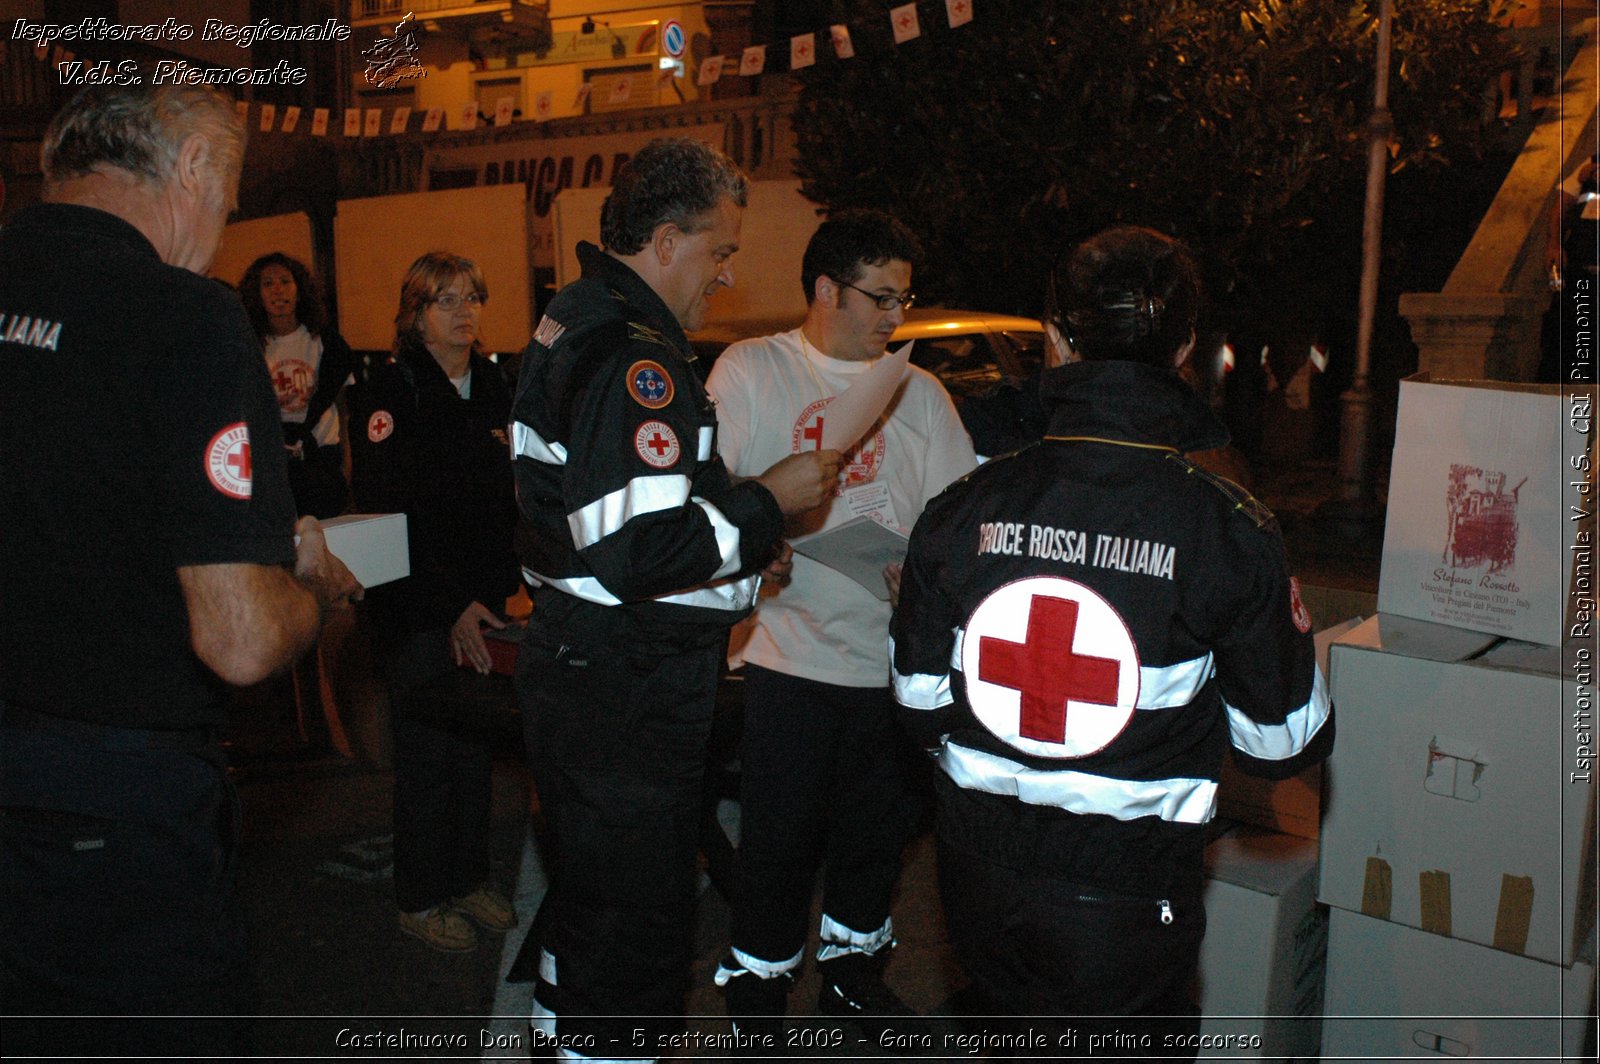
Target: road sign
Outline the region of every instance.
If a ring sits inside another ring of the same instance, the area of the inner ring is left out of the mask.
[[[677,20],[667,20],[664,26],[662,34],[663,49],[669,57],[678,58],[682,56],[685,50],[686,36],[682,26]]]

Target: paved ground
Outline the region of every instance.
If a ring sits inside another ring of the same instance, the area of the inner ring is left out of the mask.
[[[526,1059],[528,984],[503,980],[543,888],[543,874],[529,828],[538,821],[514,720],[508,719],[497,740],[493,851],[497,875],[515,894],[523,925],[506,937],[485,935],[475,954],[440,954],[398,931],[389,890],[390,822],[385,727],[358,629],[334,656],[334,671],[354,758],[337,755],[314,713],[301,739],[290,686],[282,681],[241,694],[233,718],[235,772],[245,803],[246,836],[241,872],[246,907],[256,942],[263,1014],[256,1033],[259,1054],[273,1059],[380,1057],[388,1051],[340,1048],[353,1034],[376,1033],[464,1037],[466,1049],[395,1052],[409,1057]],[[1380,529],[1349,538],[1327,504],[1333,472],[1327,465],[1263,472],[1256,492],[1280,514],[1294,563],[1305,583],[1333,589],[1319,623],[1329,623],[1360,607],[1375,587]],[[910,847],[894,919],[901,944],[888,979],[908,1002],[929,1015],[951,1017],[964,982],[948,953],[933,880],[930,840],[925,834]],[[702,891],[695,962],[691,1030],[726,1031],[721,999],[709,979],[727,942],[728,910],[716,889]],[[808,1012],[818,987],[809,970],[791,1000],[791,1012]],[[884,1055],[869,1046],[854,1046],[852,1056]],[[954,1019],[935,1020],[935,1029],[955,1031]]]

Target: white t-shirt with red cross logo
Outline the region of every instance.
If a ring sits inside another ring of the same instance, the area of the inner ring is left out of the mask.
[[[829,404],[874,363],[841,361],[822,354],[797,330],[733,344],[718,358],[706,386],[717,403],[720,451],[731,473],[755,477],[788,455],[818,449]],[[828,529],[865,514],[908,533],[930,498],[977,466],[971,442],[944,387],[928,372],[911,366],[906,380],[879,422],[846,454],[840,490],[831,503],[789,522],[788,538]],[[789,675],[851,687],[888,687],[887,634],[890,606],[846,576],[797,553],[791,580],[784,588],[765,587],[747,633],[735,630],[733,662],[747,661]]]
[[[311,335],[303,324],[291,333],[268,338],[264,353],[269,373],[278,399],[281,420],[287,423],[304,424],[308,404],[318,385],[323,346],[321,338]],[[337,410],[329,406],[312,429],[312,435],[319,447],[336,444],[340,441]]]

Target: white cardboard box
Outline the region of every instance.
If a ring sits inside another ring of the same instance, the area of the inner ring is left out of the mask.
[[[342,560],[365,589],[410,576],[407,523],[405,514],[345,514],[321,522],[329,552]]]
[[[1317,844],[1314,840],[1238,826],[1206,847],[1206,893],[1207,931],[1201,947],[1199,1002],[1203,1018],[1200,1033],[1215,1040],[1227,1035],[1260,1037],[1260,1050],[1201,1049],[1200,1058],[1256,1057],[1283,1061],[1315,1060],[1318,1050],[1327,928],[1326,911],[1316,905]]]
[[[1593,1012],[1595,967],[1583,962],[1567,968],[1333,908],[1329,931],[1322,1044],[1323,1060],[1429,1058],[1581,1060]]]
[[[1559,387],[1476,381],[1432,381],[1421,375],[1402,381],[1391,471],[1377,606],[1380,612],[1419,618],[1539,643],[1559,643],[1568,631],[1575,546],[1587,549],[1590,566],[1593,560],[1593,521],[1572,521],[1572,506],[1594,513],[1592,461],[1588,454],[1593,390],[1563,393]]]
[[[1330,905],[1564,965],[1573,961],[1576,946],[1592,926],[1594,899],[1583,887],[1593,876],[1593,780],[1572,780],[1578,746],[1572,723],[1580,692],[1575,679],[1493,666],[1492,659],[1452,660],[1472,651],[1474,633],[1379,614],[1343,637],[1332,647],[1330,680],[1338,731],[1329,769],[1322,832],[1321,900]]]

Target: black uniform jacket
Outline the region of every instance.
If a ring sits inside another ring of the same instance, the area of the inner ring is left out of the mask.
[[[1281,778],[1325,757],[1333,740],[1332,712],[1314,656],[1310,627],[1272,515],[1238,486],[1196,468],[1182,453],[1225,445],[1227,433],[1198,397],[1173,374],[1128,362],[1078,363],[1047,372],[1042,390],[1052,416],[1045,440],[985,465],[931,502],[913,532],[898,611],[892,623],[894,684],[908,724],[932,748],[949,782],[941,829],[998,859],[1131,894],[1198,889],[1203,824],[1213,816],[1222,758],[1229,747],[1245,772]]]
[[[578,245],[584,275],[555,296],[525,353],[514,407],[512,428],[518,498],[523,519],[517,540],[526,578],[537,584],[536,609],[580,642],[626,641],[631,648],[671,648],[713,641],[751,609],[758,579],[752,574],[770,559],[783,523],[771,493],[753,482],[733,483],[716,450],[716,414],[692,363],[694,355],[680,326],[656,293],[626,265],[587,243]]]
[[[512,543],[516,519],[507,428],[511,398],[498,368],[484,357],[471,358],[468,397],[463,398],[425,347],[410,343],[353,391],[351,429],[354,494],[359,511],[398,512],[407,514],[411,574],[408,578],[372,589],[367,598],[380,633],[390,637],[451,626],[474,600],[499,613],[518,586],[518,573]]]

